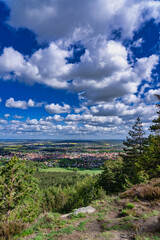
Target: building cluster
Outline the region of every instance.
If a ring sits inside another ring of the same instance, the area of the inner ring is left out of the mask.
[[[32,152],[26,152],[20,151],[16,154],[14,151],[7,155],[0,156],[0,158],[7,159],[7,160],[16,155],[22,160],[28,160],[38,162],[43,162],[46,166],[50,167],[54,166],[67,167],[88,168],[98,168],[103,165],[104,161],[111,159],[114,160],[118,158],[119,154],[116,152],[86,152],[75,152],[65,152],[65,153],[57,151],[55,152],[46,152],[42,151]]]

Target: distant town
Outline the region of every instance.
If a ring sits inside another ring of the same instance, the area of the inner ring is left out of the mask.
[[[6,162],[12,157],[16,155],[20,160],[25,160],[32,161],[38,164],[43,168],[58,167],[84,168],[89,169],[96,168],[100,168],[106,160],[112,159],[113,161],[119,157],[119,153],[123,151],[123,140],[94,141],[68,141],[64,142],[48,141],[31,141],[28,140],[24,141],[0,141],[0,160],[1,158],[0,164],[2,165]]]

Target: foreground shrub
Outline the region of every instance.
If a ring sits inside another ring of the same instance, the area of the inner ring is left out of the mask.
[[[69,197],[69,195],[67,191],[65,193],[65,190],[60,187],[56,188],[57,187],[49,187],[43,191],[43,199],[42,206],[43,212],[47,211],[56,211],[61,212],[64,207],[68,201]]]
[[[16,206],[11,212],[10,210],[10,215],[8,219],[10,221],[17,220],[23,222],[21,223],[30,222],[34,221],[41,211],[41,207],[40,194],[37,195],[32,198],[30,197],[25,199],[21,204]],[[5,220],[5,215],[4,218]]]
[[[0,222],[0,239],[3,240],[3,239],[6,240],[11,239],[12,236],[18,234],[24,229],[25,225],[19,222],[13,221],[11,222]]]
[[[0,220],[5,222],[14,221],[21,219],[21,222],[26,222],[34,220],[38,213],[39,195],[37,181],[35,178],[33,178],[34,169],[30,168],[31,167],[26,166],[25,162],[21,161],[16,157],[14,157],[4,166],[2,168],[0,172],[0,212],[1,212],[0,216]]]
[[[127,202],[126,205],[127,210],[128,209],[132,209],[136,207],[135,206],[133,203]]]
[[[153,183],[151,182],[147,184],[136,185],[134,186],[130,189],[122,193],[121,194],[120,196],[125,198],[126,197],[136,198],[144,200],[155,200],[160,199],[160,187],[156,186],[154,186],[155,182],[155,180]]]

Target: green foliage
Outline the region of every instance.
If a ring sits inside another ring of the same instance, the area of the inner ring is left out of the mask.
[[[33,228],[30,228],[23,230],[21,234],[22,237],[28,236],[29,235],[33,233],[34,233],[34,232]]]
[[[76,192],[75,190],[73,201],[72,203],[73,205],[73,209],[76,208],[83,206],[86,206],[94,200],[103,198],[104,196],[104,192],[100,186],[99,186],[97,182],[97,178],[95,177],[87,176],[89,177],[84,178],[84,180],[78,183],[76,187],[75,188]]]
[[[123,216],[128,216],[129,214],[128,210],[126,209],[122,209],[120,215],[120,216],[125,217]]]
[[[132,209],[136,207],[135,206],[133,203],[127,202],[126,205],[127,210],[128,209]]]
[[[106,191],[107,192],[117,192],[132,186],[132,185],[137,183],[144,182],[148,179],[148,176],[141,166],[140,159],[144,151],[146,143],[146,141],[143,136],[144,134],[141,121],[140,120],[138,117],[136,123],[132,126],[132,130],[129,131],[129,137],[127,137],[127,141],[124,141],[125,149],[124,147],[124,152],[125,153],[121,154],[122,159],[120,159],[112,161],[106,161],[104,165],[104,170],[100,176],[99,179],[99,183]]]
[[[131,183],[127,185],[139,183],[144,179],[146,178],[144,173],[143,172],[139,172],[141,171],[141,167],[139,164],[139,160],[143,153],[146,145],[146,139],[144,139],[144,133],[141,121],[140,120],[138,117],[135,123],[132,127],[132,131],[131,129],[128,133],[129,137],[127,137],[127,141],[124,141],[123,143],[125,147],[124,148],[124,153],[125,154],[121,155],[123,159],[123,170],[124,178],[126,178],[127,183]]]
[[[109,160],[104,163],[104,167],[103,168],[104,170],[101,175],[100,173],[99,180],[99,185],[103,187],[103,189],[107,192],[116,192],[122,189],[123,189],[124,180],[122,175],[122,171],[123,163],[121,159],[120,159],[112,161],[110,160]]]
[[[61,185],[62,188],[69,186],[71,186],[75,185],[75,184],[85,178],[83,177],[85,176],[76,173],[74,172],[36,172],[35,175],[39,182],[39,186],[42,190],[43,189],[47,188],[51,186],[58,187]]]
[[[33,178],[33,171],[35,170],[26,166],[25,162],[20,161],[17,157],[13,157],[6,165],[2,167],[0,175],[0,213],[1,211],[0,220],[3,221],[7,221],[7,222],[16,220],[20,219],[21,222],[26,222],[34,220],[38,213],[39,204],[38,203],[39,195],[37,190],[38,188],[36,179]]]
[[[82,221],[84,222],[80,222],[76,229],[78,231],[82,232],[86,230],[85,224],[86,226],[87,221]]]
[[[158,118],[154,120],[153,121],[153,125],[149,128],[154,132],[154,136],[153,134],[149,136],[148,140],[148,144],[146,148],[145,147],[145,151],[140,160],[140,164],[142,167],[144,171],[146,171],[150,178],[157,177],[159,177],[160,171],[160,111],[158,111]],[[156,96],[159,101],[160,99],[160,95],[154,95]],[[157,104],[157,106],[160,110],[160,104]]]
[[[68,187],[63,188],[59,187],[58,188],[54,187],[50,187],[46,189],[43,190],[43,200],[42,207],[43,211],[52,211],[67,212],[71,211],[71,210],[79,207],[86,206],[94,200],[102,198],[104,196],[104,192],[101,187],[99,187],[97,183],[97,179],[90,176],[88,176],[83,179],[83,181],[78,182],[76,185]]]
[[[86,214],[84,213],[79,213],[76,215],[77,214],[72,214],[70,215],[70,219],[75,220],[73,219],[86,218]]]
[[[47,213],[41,214],[38,218],[36,222],[33,226],[34,231],[38,231],[38,233],[40,229],[45,229],[45,228],[49,229],[53,229],[55,227],[62,227],[66,225],[66,221],[64,220],[60,220],[60,214],[56,213],[48,212]]]
[[[145,150],[145,151],[140,160],[140,164],[142,169],[148,174],[150,178],[157,177],[159,177],[160,173],[160,135],[156,134],[157,135],[150,135],[148,139],[148,145]]]
[[[71,234],[75,229],[73,228],[75,227],[71,225],[65,228],[63,228],[59,231],[60,235],[63,234],[61,235],[66,234]]]
[[[152,120],[153,124],[150,128],[151,130],[159,134],[160,132],[160,110],[156,113],[158,114],[158,118],[153,120],[153,122]],[[160,95],[156,95],[158,94],[154,95],[157,97],[157,101],[158,99],[160,103]],[[160,104],[157,104],[157,108],[160,109]]]
[[[146,220],[147,219],[153,216],[159,216],[160,212],[157,210],[153,210],[153,211],[146,213],[143,214],[142,213],[141,218]]]

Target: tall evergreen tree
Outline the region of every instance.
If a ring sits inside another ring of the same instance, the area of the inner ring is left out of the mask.
[[[157,131],[155,132],[160,133],[160,104],[156,104],[156,105],[158,109],[157,114],[158,114],[158,118],[153,120],[153,122],[154,124],[149,128],[153,131]],[[157,98],[160,103],[160,95],[155,95]]]
[[[156,105],[158,108],[157,115],[158,113],[158,118],[153,120],[153,124],[150,128],[153,133],[148,137],[148,144],[143,155],[141,159],[141,166],[149,176],[151,178],[159,177],[160,175],[160,109],[160,104],[156,104]],[[159,101],[160,101],[160,95],[155,95]]]
[[[21,219],[21,221],[32,221],[36,216],[39,210],[38,199],[38,195],[37,188],[38,190],[37,180],[33,176],[33,168],[27,167],[25,163],[21,161],[16,157],[14,157],[4,166],[3,166],[0,172],[0,220],[9,222],[10,220],[14,220]]]
[[[127,176],[125,177],[132,183],[137,183],[139,175],[140,168],[138,162],[139,164],[139,160],[142,155],[144,151],[145,140],[144,135],[145,134],[143,128],[142,123],[139,117],[138,117],[135,123],[132,127],[132,130],[129,131],[128,134],[127,140],[123,142],[124,146],[125,146],[123,150],[124,150],[124,154],[122,155],[121,155],[123,159],[123,174]]]

